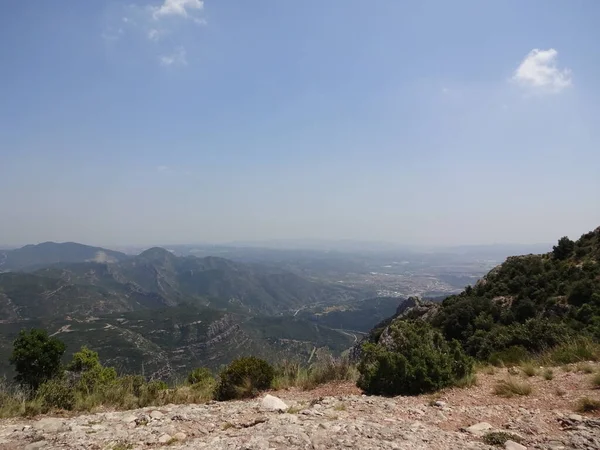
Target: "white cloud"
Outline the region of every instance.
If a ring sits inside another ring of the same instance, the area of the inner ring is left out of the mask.
[[[157,166],[157,171],[163,173],[171,171],[169,167],[164,165],[159,165],[161,166]]]
[[[187,66],[186,52],[183,47],[179,47],[172,53],[168,55],[163,55],[159,57],[159,61],[161,65],[166,66]]]
[[[558,52],[555,49],[551,48],[546,50],[533,49],[525,58],[515,72],[512,78],[513,81],[526,88],[542,93],[557,93],[572,85],[571,72],[569,68],[559,69],[557,63]]]
[[[153,28],[149,30],[147,34],[148,39],[154,41],[158,41],[163,33],[161,30],[154,28]]]
[[[164,16],[179,16],[187,18],[190,17],[196,19],[190,15],[190,10],[196,10],[201,11],[204,7],[204,0],[164,0],[164,3],[158,7],[151,7],[153,12],[153,17],[157,19]]]

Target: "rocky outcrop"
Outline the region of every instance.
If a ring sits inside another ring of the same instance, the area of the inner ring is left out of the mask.
[[[421,319],[427,321],[431,320],[439,309],[441,304],[423,300],[417,297],[410,297],[399,304],[394,316],[376,325],[372,331],[353,346],[349,352],[349,357],[351,361],[355,363],[359,361],[361,357],[363,344],[367,342],[378,342],[382,337],[384,338],[389,335],[389,327],[395,320],[412,319]]]
[[[429,406],[426,399],[400,397],[392,399],[351,395],[307,398],[293,395],[285,401],[270,395],[262,399],[193,405],[171,405],[120,412],[109,412],[73,417],[46,417],[39,419],[0,420],[0,450],[29,449],[149,449],[156,448],[221,450],[246,449],[250,450],[275,449],[380,449],[435,450],[450,449],[493,450],[483,440],[485,433],[510,426],[511,435],[518,437],[520,442],[508,443],[504,448],[519,449],[560,449],[567,450],[600,448],[600,419],[572,414],[548,413],[543,417],[521,407],[504,404],[478,408],[455,405],[452,400]],[[485,416],[496,425],[485,422],[469,422],[474,415]],[[516,423],[538,426],[538,433],[524,427],[513,428]],[[502,417],[511,417],[511,422],[499,427]],[[461,421],[466,422],[464,427],[457,426]]]

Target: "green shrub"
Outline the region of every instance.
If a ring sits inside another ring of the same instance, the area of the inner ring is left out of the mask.
[[[90,394],[104,388],[116,380],[117,378],[116,370],[111,367],[104,367],[99,365],[82,373],[79,381],[76,386],[76,389],[86,394]]]
[[[518,365],[524,361],[528,361],[531,357],[530,353],[522,346],[512,346],[503,350],[492,353],[489,358],[489,362],[496,367],[501,366],[507,366]]]
[[[136,397],[139,397],[146,382],[143,376],[139,375],[125,375],[120,377],[116,381],[116,385],[120,387],[123,393],[132,395]]]
[[[214,382],[214,378],[210,370],[206,368],[200,367],[202,368],[197,368],[192,371],[188,374],[187,381],[189,385],[203,384],[201,385],[208,384]]]
[[[40,386],[37,392],[37,398],[40,400],[44,410],[47,411],[54,409],[72,410],[74,408],[76,399],[75,393],[65,380],[61,379],[53,379],[46,382]]]
[[[522,438],[519,436],[511,433],[505,432],[499,431],[501,432],[492,432],[486,433],[483,437],[483,442],[488,445],[495,446],[505,446],[506,441],[510,440],[518,443],[522,441]]]
[[[557,365],[570,364],[585,361],[598,361],[600,358],[600,345],[588,338],[583,337],[578,339],[574,339],[554,347],[549,350],[542,356],[542,360],[549,364]]]
[[[24,330],[20,331],[19,335],[13,344],[13,350],[10,359],[10,363],[14,365],[17,374],[15,378],[20,384],[28,386],[35,391],[40,385],[49,380],[60,375],[62,371],[61,364],[61,358],[65,350],[65,344],[56,338],[48,336],[48,334],[45,330],[33,329],[28,332]]]
[[[220,373],[220,379],[216,388],[215,397],[218,400],[226,400],[244,398],[255,396],[258,391],[265,390],[270,387],[274,377],[274,369],[266,361],[253,357],[244,357],[235,360]]]
[[[100,365],[99,357],[97,352],[91,350],[84,345],[79,351],[74,354],[71,362],[67,365],[66,370],[73,372],[84,372],[92,369]]]
[[[398,320],[390,325],[386,336],[382,336],[378,344],[368,343],[363,346],[363,354],[358,367],[360,375],[357,385],[368,394],[393,395],[416,395],[435,391],[451,385],[472,372],[473,362],[464,352],[457,341],[447,342],[439,331],[422,321],[409,322]]]

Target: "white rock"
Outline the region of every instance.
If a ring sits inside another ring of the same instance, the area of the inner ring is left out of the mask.
[[[158,438],[158,442],[162,444],[166,444],[167,442],[171,441],[172,437],[168,434],[163,434]]]
[[[179,441],[184,441],[187,437],[187,435],[186,434],[182,432],[177,432],[179,433],[174,434],[173,439],[175,439]]]
[[[443,408],[446,406],[446,402],[442,401],[436,401],[434,404],[434,406],[438,407]]]
[[[129,414],[131,415],[128,415],[123,418],[123,422],[127,423],[128,424],[135,421],[137,418],[137,416],[133,415]]]
[[[36,422],[33,426],[35,429],[51,433],[63,432],[71,430],[70,428],[63,420],[55,418],[43,418]]]
[[[162,418],[164,416],[163,413],[157,410],[155,410],[150,413],[150,417],[153,419],[158,420]]]
[[[579,422],[583,421],[583,417],[581,415],[575,414],[570,414],[568,417],[570,420]]]
[[[504,445],[506,450],[527,450],[527,447],[524,446],[518,443],[511,440],[507,440]]]
[[[37,450],[42,449],[48,445],[48,444],[46,441],[42,440],[40,441],[34,442],[29,444],[24,447],[24,450]]]
[[[493,429],[492,425],[486,422],[482,422],[475,424],[466,428],[466,431],[472,434],[477,436],[481,436],[485,434],[489,430]]]
[[[277,397],[267,394],[263,399],[261,405],[263,409],[275,411],[286,411],[288,408],[287,404]]]

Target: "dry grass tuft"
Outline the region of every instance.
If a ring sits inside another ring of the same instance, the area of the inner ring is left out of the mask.
[[[504,380],[498,381],[494,389],[494,394],[504,397],[509,398],[515,396],[515,395],[524,396],[530,395],[532,391],[532,387],[528,383],[519,381],[510,377]]]
[[[591,412],[600,411],[600,400],[591,399],[587,397],[584,397],[578,400],[577,405],[576,411],[581,412]]]

